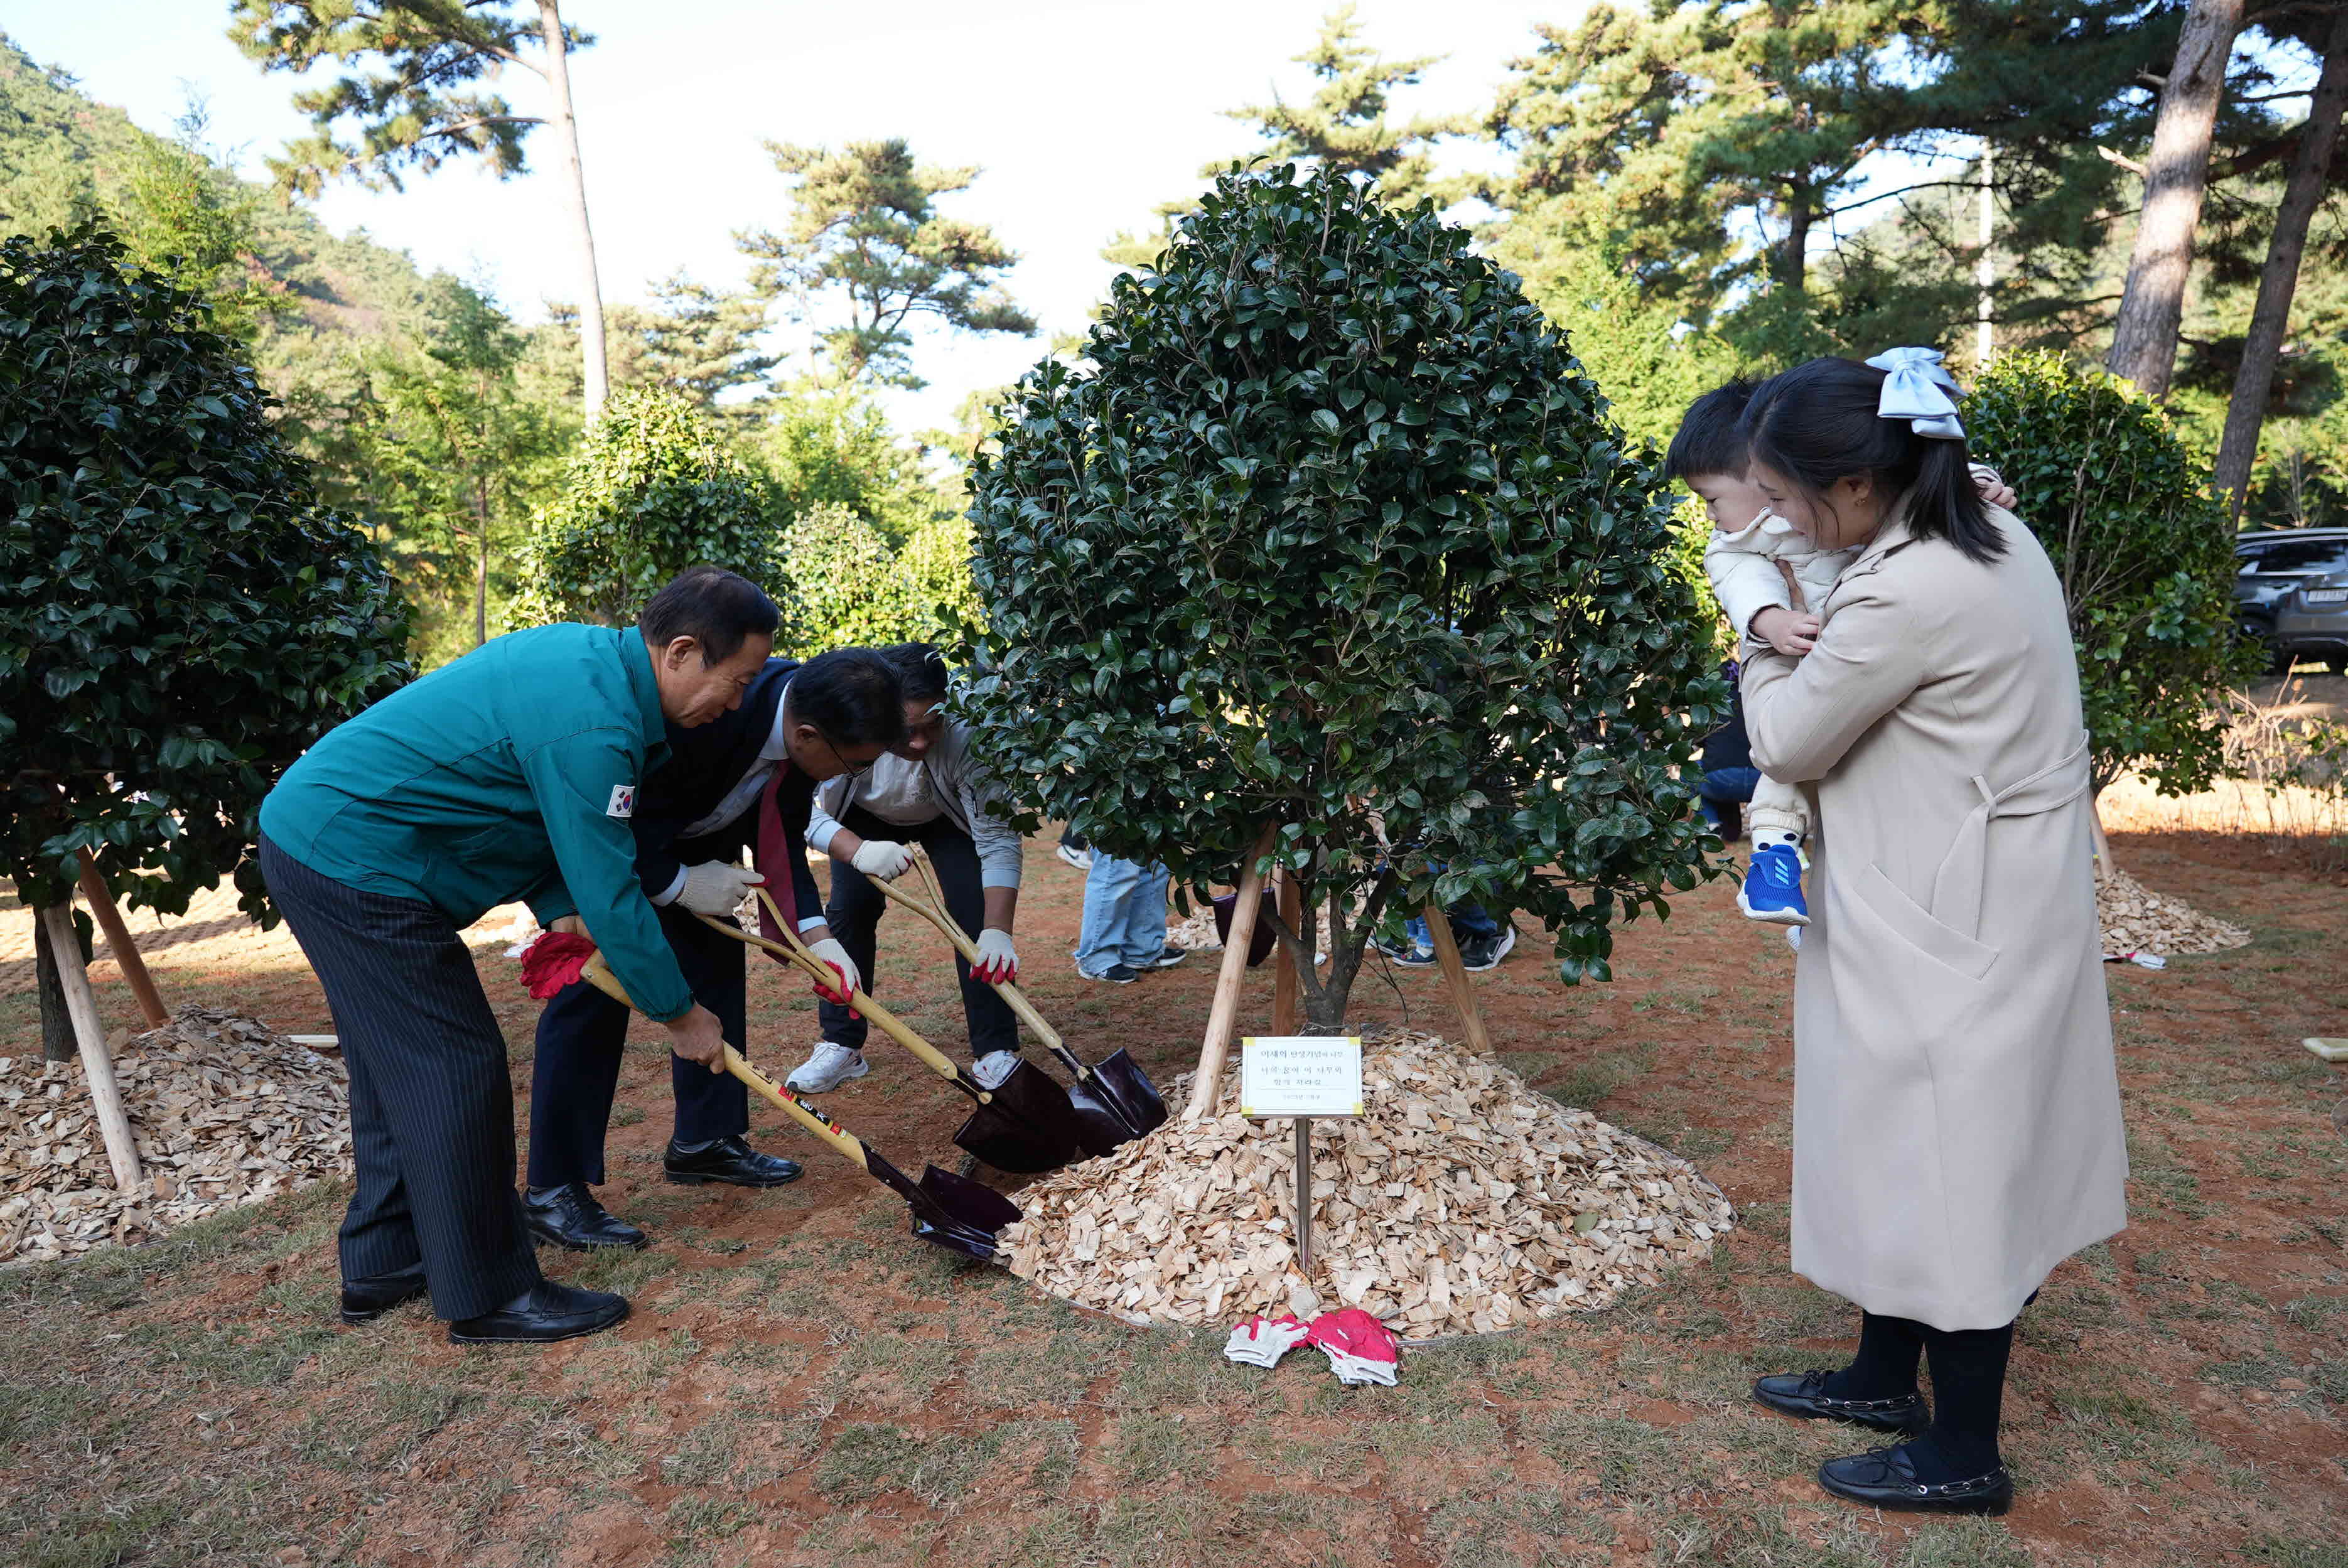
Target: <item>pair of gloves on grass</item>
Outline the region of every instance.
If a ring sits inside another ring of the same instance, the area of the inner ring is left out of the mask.
[[[1286,1312],[1269,1319],[1259,1315],[1245,1319],[1231,1331],[1224,1354],[1234,1362],[1270,1368],[1298,1343],[1313,1345],[1323,1351],[1341,1384],[1395,1386],[1400,1348],[1395,1336],[1373,1316],[1359,1308],[1346,1308],[1317,1317],[1309,1326]]]

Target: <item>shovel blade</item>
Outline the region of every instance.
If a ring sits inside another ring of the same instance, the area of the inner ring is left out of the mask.
[[[1006,1196],[979,1182],[933,1166],[926,1166],[919,1186],[949,1215],[959,1223],[992,1235],[1022,1219],[1022,1211]]]
[[[1168,1122],[1169,1110],[1161,1095],[1146,1073],[1122,1048],[1096,1064],[1091,1071],[1115,1104],[1121,1118],[1132,1128],[1132,1136],[1141,1136]]]
[[[1004,1261],[996,1243],[996,1232],[1022,1216],[1014,1204],[987,1187],[930,1166],[917,1184],[871,1150],[864,1151],[868,1173],[905,1199],[911,1211],[912,1233],[919,1238],[976,1261],[991,1263]]]
[[[1140,1135],[1142,1130],[1131,1124],[1112,1099],[1095,1090],[1089,1075],[1074,1084],[1068,1091],[1082,1150],[1087,1157],[1100,1157]]]
[[[1031,1063],[1022,1061],[1002,1085],[991,1091],[992,1103],[979,1105],[953,1137],[956,1143],[994,1168],[1015,1173],[1035,1173],[1064,1166],[1074,1157],[1079,1142],[1076,1117],[1066,1091]]]

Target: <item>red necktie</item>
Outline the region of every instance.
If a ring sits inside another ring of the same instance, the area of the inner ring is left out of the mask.
[[[789,760],[779,761],[759,798],[754,851],[754,867],[765,879],[766,890],[797,927],[795,868],[791,865],[792,845],[779,815],[778,788],[793,770]],[[783,934],[778,929],[763,899],[760,906],[760,927],[768,940],[782,941]]]

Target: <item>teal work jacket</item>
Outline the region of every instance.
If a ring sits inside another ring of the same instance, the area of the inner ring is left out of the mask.
[[[576,912],[632,999],[652,1019],[668,1020],[691,1009],[692,994],[637,879],[631,819],[638,781],[667,756],[659,694],[649,651],[639,631],[562,623],[505,635],[404,688],[333,729],[290,768],[262,805],[261,827],[280,848],[317,873],[359,889],[429,903],[463,928],[497,904],[520,898],[543,924]]]

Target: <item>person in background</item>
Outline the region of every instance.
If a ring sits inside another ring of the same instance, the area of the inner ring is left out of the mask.
[[[1728,684],[1731,704],[1728,721],[1704,737],[1701,744],[1699,797],[1708,820],[1727,837],[1742,837],[1742,806],[1752,799],[1761,775],[1752,764],[1750,743],[1746,729],[1741,694],[1738,690],[1739,664],[1732,658],[1723,661],[1722,675]]]
[[[934,646],[912,641],[882,651],[900,682],[905,735],[867,772],[831,780],[818,792],[808,835],[812,846],[834,858],[828,920],[853,958],[870,992],[876,983],[878,925],[889,903],[873,880],[894,880],[912,865],[907,844],[920,844],[933,866],[950,915],[974,941],[979,966],[955,955],[975,1079],[990,1089],[1001,1083],[1019,1063],[1018,1021],[993,984],[1015,981],[1020,968],[1013,937],[1023,868],[1023,840],[1018,831],[988,811],[1000,794],[973,757],[971,725],[945,712],[949,671]],[[825,1003],[819,1010],[822,1036],[808,1059],[789,1075],[787,1086],[802,1093],[822,1093],[866,1074],[867,1020],[843,1005]]]
[[[1118,859],[1094,846],[1086,878],[1079,936],[1073,956],[1077,972],[1085,979],[1121,985],[1132,983],[1144,973],[1176,967],[1187,958],[1187,951],[1167,946],[1167,907],[1171,878],[1169,867]]]
[[[866,769],[903,736],[902,702],[892,666],[869,649],[837,649],[802,664],[789,659],[766,659],[735,709],[712,724],[670,733],[671,761],[650,775],[634,804],[635,870],[694,997],[719,1019],[725,1041],[747,1050],[747,956],[744,944],[704,923],[702,916],[730,922],[750,888],[768,886],[815,953],[841,968],[849,989],[858,985],[861,967],[829,928],[803,845],[817,784]],[[538,1024],[525,1213],[536,1238],[569,1249],[648,1245],[644,1231],[609,1214],[592,1189],[605,1181],[605,1139],[629,1023],[629,1009],[582,980],[550,998]],[[671,1060],[675,1130],[663,1153],[663,1177],[672,1184],[773,1187],[798,1178],[799,1164],[750,1146],[747,1087],[737,1078]],[[756,870],[735,864],[746,845],[756,853]]]
[[[1056,857],[1076,870],[1089,871],[1092,861],[1092,853],[1088,842],[1072,829],[1064,827],[1056,847]]]
[[[377,702],[328,733],[286,772],[260,811],[259,869],[327,995],[348,1071],[355,1186],[338,1237],[343,1320],[365,1322],[425,1293],[457,1343],[545,1342],[609,1329],[629,1314],[623,1296],[551,1282],[540,1272],[514,1185],[514,1122],[506,1044],[460,933],[495,905],[520,898],[551,928],[590,936],[647,1016],[666,1028],[676,1056],[703,1071],[722,1061],[722,1023],[695,999],[636,877],[631,820],[638,790],[670,743],[734,710],[767,660],[778,613],[766,595],[733,574],[693,571],[655,593],[632,629],[561,624],[503,635]]]
[[[1446,918],[1466,969],[1478,973],[1494,968],[1512,951],[1518,938],[1512,923],[1496,919],[1479,903],[1466,899],[1446,907]],[[1372,944],[1392,961],[1408,968],[1425,968],[1437,962],[1430,930],[1424,916],[1415,916],[1404,922],[1405,938],[1399,944],[1379,937]]]

